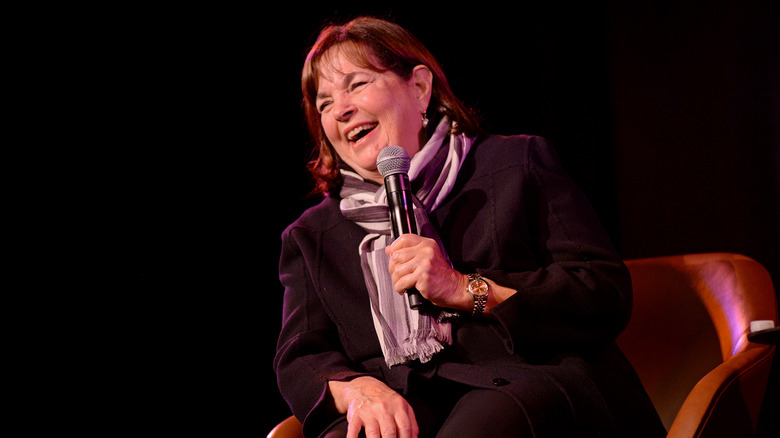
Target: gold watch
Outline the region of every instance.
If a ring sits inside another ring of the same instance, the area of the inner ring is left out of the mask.
[[[476,316],[481,315],[484,311],[488,300],[489,284],[477,273],[467,274],[469,281],[467,287],[467,292],[471,294],[474,301],[474,306],[472,315]]]

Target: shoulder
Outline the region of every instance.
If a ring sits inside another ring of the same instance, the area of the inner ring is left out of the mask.
[[[510,136],[494,135],[481,135],[475,142],[472,148],[471,159],[477,169],[483,172],[495,173],[519,167],[527,169],[539,163],[557,163],[558,159],[555,151],[551,144],[543,137],[532,135],[514,135]]]
[[[366,233],[353,222],[349,220],[341,213],[339,197],[328,195],[321,202],[307,209],[292,223],[282,232],[282,239],[285,244],[310,245],[320,246],[324,245],[339,246],[343,243],[359,242]]]
[[[341,214],[339,206],[340,199],[332,196],[327,196],[317,204],[307,209],[293,222],[284,230],[283,235],[286,236],[296,231],[311,232],[322,232],[334,227],[341,223],[345,222],[346,218]]]

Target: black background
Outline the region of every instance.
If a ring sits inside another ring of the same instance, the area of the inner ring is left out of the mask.
[[[58,364],[49,370],[54,405],[70,404],[74,392],[90,400],[65,421],[129,432],[156,430],[264,433],[290,413],[276,389],[272,361],[280,320],[282,291],[276,275],[281,231],[316,199],[307,196],[311,186],[304,169],[310,153],[300,107],[300,70],[307,47],[326,20],[368,13],[391,18],[412,31],[440,60],[456,94],[480,112],[489,131],[502,134],[528,133],[548,137],[557,148],[565,166],[588,195],[624,258],[716,251],[738,252],[759,260],[780,282],[780,124],[777,8],[768,1],[717,0],[706,2],[544,2],[544,6],[521,2],[504,7],[428,5],[362,8],[290,5],[263,7],[116,7],[68,12],[71,19],[41,45],[45,68],[59,73],[43,86],[52,99],[51,112],[62,119],[61,134],[70,146],[46,156],[46,162],[67,174],[51,187],[52,236],[58,243],[51,259],[64,262],[66,281],[94,294],[53,299],[52,314],[62,302],[82,304],[65,326],[51,333],[45,351]],[[57,21],[57,12],[48,11],[48,20]]]

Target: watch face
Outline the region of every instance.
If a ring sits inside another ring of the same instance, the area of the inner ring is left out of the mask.
[[[488,286],[485,281],[480,279],[475,279],[477,280],[472,280],[469,284],[469,290],[471,294],[478,295],[486,295],[488,292]]]

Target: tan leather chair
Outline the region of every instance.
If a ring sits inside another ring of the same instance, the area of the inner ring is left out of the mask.
[[[267,438],[305,438],[303,434],[301,423],[294,416],[290,416],[275,427],[272,430],[267,436]]]
[[[634,285],[634,304],[632,318],[627,328],[618,339],[618,343],[634,366],[669,432],[667,437],[753,436],[769,376],[775,347],[749,342],[747,336],[751,320],[772,320],[777,325],[778,315],[776,297],[770,277],[762,265],[748,257],[726,253],[711,253],[649,258],[626,261]],[[268,438],[285,438],[302,437],[300,422],[293,417],[289,417],[270,432]]]
[[[775,291],[768,273],[761,264],[745,256],[726,253],[710,253],[650,258],[627,261],[634,287],[633,315],[627,328],[618,339],[618,343],[635,368],[668,431],[668,437],[753,436],[772,364],[775,347],[749,342],[747,338],[752,320],[770,320],[777,324],[778,314]]]

